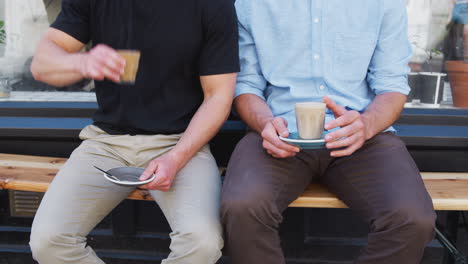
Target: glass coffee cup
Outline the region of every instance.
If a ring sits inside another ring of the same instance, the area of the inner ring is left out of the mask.
[[[319,102],[304,102],[302,103],[296,103],[295,105],[296,121],[298,133],[300,138],[309,140],[312,139],[320,139],[322,136],[324,130],[324,126],[326,109],[326,104]]]
[[[134,84],[135,82],[138,70],[140,57],[140,51],[136,50],[117,50],[118,54],[125,59],[126,63],[125,66],[124,71],[120,77],[120,82],[123,84]]]

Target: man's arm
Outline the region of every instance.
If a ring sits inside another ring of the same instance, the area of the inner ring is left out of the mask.
[[[342,128],[325,136],[328,149],[346,148],[342,150],[331,151],[331,156],[338,157],[350,155],[360,148],[365,142],[392,125],[398,119],[406,101],[406,96],[400,93],[394,92],[377,95],[362,115],[356,111],[350,111],[338,105],[327,97],[324,97],[324,101],[329,109],[332,110],[337,118],[331,121],[325,125],[325,129],[330,130],[337,127]]]
[[[171,151],[164,155],[152,161],[141,176],[140,180],[144,180],[150,178],[153,173],[157,175],[156,179],[142,188],[166,191],[170,189],[172,182],[176,175],[197,152],[213,138],[226,120],[229,114],[231,108],[234,92],[237,73],[231,73],[229,74],[224,74],[208,76],[203,76],[200,78],[204,94],[204,101],[192,119],[188,127],[179,141]]]
[[[249,19],[242,16],[244,14],[249,12],[243,12],[244,8],[243,3],[238,1],[236,5],[241,12],[239,12],[239,44],[241,68],[237,82],[236,93],[235,91],[236,98],[234,102],[235,108],[243,121],[252,129],[259,133],[263,139],[263,146],[268,153],[273,156],[279,158],[291,157],[301,150],[297,147],[287,144],[279,139],[279,135],[286,137],[289,135],[286,122],[282,117],[274,117],[264,98],[263,93],[266,87],[267,83],[262,73],[254,40],[246,26]]]
[[[237,112],[243,121],[252,129],[258,133],[261,134],[265,126],[268,122],[274,118],[274,117],[270,109],[264,100],[256,95],[252,94],[242,94],[236,98],[234,102],[234,106]]]
[[[398,120],[403,109],[406,101],[406,96],[400,93],[396,92],[386,93],[377,95],[362,115],[367,128],[365,136],[366,140],[368,140],[389,127]]]
[[[84,78],[99,80],[106,78],[116,82],[120,81],[120,75],[123,71],[125,60],[119,56],[117,52],[108,46],[102,45],[98,45],[88,52],[80,52],[83,48],[85,44],[81,42],[69,35],[57,29],[50,28],[41,41],[35,53],[31,67],[31,71],[35,79],[55,86],[65,86],[76,82]]]
[[[219,130],[227,118],[230,112],[234,95],[237,73],[239,69],[238,44],[237,19],[233,1],[227,0],[221,0],[212,5],[205,5],[202,19],[204,43],[198,61],[198,71],[204,95],[203,102],[191,120],[181,139],[171,151],[164,155],[153,160],[148,166],[139,179],[143,180],[148,178],[156,172],[156,179],[142,188],[165,191],[169,190],[178,171],[183,168],[186,164]]]
[[[212,139],[226,121],[231,109],[237,73],[232,73],[209,76],[203,76],[200,78],[204,94],[204,101],[192,119],[187,129],[176,146],[173,151],[180,161],[180,169],[205,145]]]
[[[338,130],[326,135],[327,148],[331,149],[340,148],[345,148],[331,152],[331,156],[338,157],[350,155],[363,146],[364,142],[392,125],[398,118],[403,108],[409,89],[407,79],[407,75],[409,71],[408,63],[412,54],[407,32],[406,0],[389,0],[385,2],[385,11],[376,48],[370,63],[367,81],[370,89],[377,95],[362,115],[356,111],[349,111],[341,106],[336,105],[331,99],[325,96],[324,100],[328,107],[334,112],[336,119],[325,125],[325,129],[333,129],[337,127],[342,127]]]
[[[286,143],[279,139],[278,134],[286,138],[289,134],[286,120],[280,117],[274,117],[269,107],[263,99],[256,95],[252,94],[242,94],[235,99],[234,104],[236,109],[243,121],[247,123],[248,126],[260,134],[263,139],[262,145],[269,154],[277,158],[284,158],[294,156],[301,150],[297,147]]]

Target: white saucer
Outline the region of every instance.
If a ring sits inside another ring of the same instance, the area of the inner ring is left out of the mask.
[[[284,141],[290,144],[295,145],[301,148],[302,149],[321,149],[326,148],[326,143],[325,138],[324,140],[325,135],[329,133],[328,131],[324,131],[321,138],[319,139],[301,139],[298,134],[297,132],[290,133],[290,135],[286,138],[280,136],[279,138]]]
[[[144,169],[143,168],[131,167],[118,167],[108,170],[107,172],[111,174],[119,180],[110,177],[105,173],[103,173],[104,177],[111,182],[115,183],[116,184],[128,186],[140,186],[149,183],[155,179],[156,175],[154,173],[153,176],[148,179],[144,181],[140,181],[139,178],[144,171]]]

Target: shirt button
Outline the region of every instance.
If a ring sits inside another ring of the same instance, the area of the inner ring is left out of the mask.
[[[319,18],[314,18],[314,23],[319,23],[320,19],[319,21]]]
[[[316,54],[313,56],[315,60],[317,60],[321,57],[317,54]]]
[[[324,90],[325,88],[325,86],[324,85],[320,85],[319,88],[320,90]]]

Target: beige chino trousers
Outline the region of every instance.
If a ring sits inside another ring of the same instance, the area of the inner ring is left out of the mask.
[[[54,179],[44,197],[33,222],[30,244],[34,259],[41,264],[100,264],[104,263],[86,243],[86,237],[92,229],[124,199],[133,191],[135,187],[120,186],[107,181],[100,172],[95,169],[93,165],[106,169],[122,166],[146,167],[151,160],[166,153],[176,145],[182,135],[110,135],[95,126],[91,125],[82,130],[79,137],[84,141],[73,153]],[[221,185],[217,165],[207,145],[196,154],[176,176],[171,188],[168,192],[154,191],[150,192],[166,217],[172,230],[170,247],[171,251],[167,259],[163,260],[162,264],[207,264],[214,263],[220,258],[223,245],[222,234],[219,218],[220,191]]]

